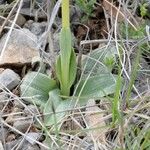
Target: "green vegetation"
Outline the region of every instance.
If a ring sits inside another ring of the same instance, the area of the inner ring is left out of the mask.
[[[74,107],[77,101],[81,106],[86,104],[90,99],[97,99],[104,96],[111,94],[115,92],[116,81],[116,77],[111,72],[113,64],[115,60],[116,51],[115,47],[111,48],[110,47],[110,51],[105,48],[100,50],[94,51],[89,58],[87,57],[82,61],[83,68],[85,68],[79,81],[75,82],[77,71],[76,55],[72,47],[71,42],[71,35],[69,17],[69,0],[67,1],[63,0],[62,3],[62,29],[60,35],[60,54],[57,60],[55,68],[56,68],[56,72],[57,78],[59,82],[56,82],[55,80],[48,76],[38,72],[31,72],[26,75],[21,85],[21,90],[22,96],[31,97],[27,100],[35,104],[40,105],[42,111],[46,114],[52,114],[50,115],[45,115],[44,122],[46,126],[52,125],[56,122],[60,121],[66,114],[66,110],[70,109]],[[69,89],[73,86],[74,88],[73,94],[72,96]],[[61,113],[55,113],[57,112],[63,112]]]
[[[146,3],[144,3],[140,5],[140,15],[143,17],[150,17],[149,10],[148,6],[149,6],[148,2]]]

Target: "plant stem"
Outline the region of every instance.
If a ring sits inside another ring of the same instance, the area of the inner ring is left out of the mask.
[[[62,78],[63,82],[62,80],[61,90],[63,94],[69,96],[70,91],[70,87],[68,87],[69,85],[68,86],[69,78],[69,71],[71,51],[71,33],[70,29],[69,8],[69,0],[62,0],[62,23],[61,38],[62,42],[61,43],[61,66]]]
[[[69,0],[62,0],[62,28],[69,28],[70,26],[70,20],[69,15],[70,17],[69,12]]]

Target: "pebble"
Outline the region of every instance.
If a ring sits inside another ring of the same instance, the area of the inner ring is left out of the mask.
[[[25,144],[27,143],[23,144],[23,146],[21,150],[39,150],[41,149],[37,146],[39,145],[32,145],[29,143]]]
[[[13,30],[10,36],[9,40],[5,49],[3,53],[2,58],[0,61],[0,66],[2,66],[6,64],[13,64],[18,65],[27,63],[31,63],[33,57],[37,56],[39,55],[37,47],[37,37],[31,32],[27,29],[22,29],[18,30]],[[8,33],[6,33],[0,40],[0,54],[5,44],[6,40],[8,36]]]
[[[0,141],[1,141],[5,140],[8,135],[8,130],[7,129],[3,127],[3,129],[1,126],[0,131]]]
[[[3,108],[6,103],[6,101],[8,98],[7,94],[6,94],[3,92],[1,92],[0,95],[0,110],[1,112]]]
[[[4,150],[1,140],[0,143],[0,150]]]
[[[34,114],[35,115],[39,114],[37,106],[34,105],[29,105],[27,107],[25,107],[24,112],[25,114],[30,116]],[[32,113],[34,113],[32,114]]]
[[[17,86],[20,82],[21,81],[19,75],[14,72],[14,71],[10,69],[7,69],[3,71],[0,75],[0,88],[2,88],[2,89],[6,87],[7,89],[11,90]]]
[[[30,31],[37,36],[40,36],[41,35],[45,32],[47,24],[46,22],[42,22],[38,23],[39,22],[33,22],[29,28]]]
[[[5,146],[6,148],[6,150],[11,150],[14,146],[18,144],[18,140],[12,140],[14,141],[7,142]]]
[[[18,120],[14,122],[13,127],[18,130],[24,133],[26,132],[32,123],[32,120],[31,119],[19,120],[18,118]]]
[[[24,16],[20,14],[19,13],[17,20],[16,19],[16,24],[21,27],[25,24],[26,20]],[[9,19],[14,20],[15,16],[14,14],[13,16]]]
[[[37,140],[41,137],[41,133],[32,132],[28,132],[30,133],[27,133],[25,138],[29,143],[33,145],[37,143],[34,141],[39,141]]]

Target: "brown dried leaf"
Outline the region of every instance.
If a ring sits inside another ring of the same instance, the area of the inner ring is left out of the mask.
[[[128,22],[135,30],[137,30],[135,25],[137,25],[137,23],[133,16],[129,10],[126,10],[125,14],[124,11],[122,7],[119,8],[118,6],[118,8],[114,5],[112,0],[103,0],[102,4],[104,8],[109,15],[110,16],[114,18],[115,20],[117,16],[117,21],[119,22],[123,22],[126,18]]]

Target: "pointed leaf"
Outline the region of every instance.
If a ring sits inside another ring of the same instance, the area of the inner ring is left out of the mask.
[[[85,71],[84,69],[85,74],[89,74],[89,71],[90,73],[92,69],[92,74],[90,75],[98,75],[100,73],[108,73],[109,71],[107,67],[107,64],[108,60],[112,60],[112,64],[114,61],[115,63],[116,55],[118,55],[115,45],[112,45],[108,47],[107,46],[100,48],[97,49],[91,52],[89,56],[88,55],[86,56],[85,57],[82,62],[83,67],[83,69],[85,65]]]
[[[53,80],[49,77],[41,73],[35,72],[31,72],[27,74],[24,78],[22,83],[20,87],[21,91],[21,96],[24,97],[30,97],[28,98],[23,98],[28,101],[33,102],[36,104],[41,105],[45,104],[48,99],[48,95],[49,91],[56,88],[57,87],[56,84],[55,80]]]
[[[69,87],[71,87],[75,80],[76,76],[77,69],[76,56],[74,51],[72,48],[72,51],[70,61],[70,67],[69,80]]]
[[[56,74],[59,81],[62,86],[62,84],[61,71],[61,60],[60,55],[57,59],[56,66]]]
[[[75,95],[79,97],[80,101],[79,103],[81,103],[83,105],[88,100],[92,98],[93,99],[97,99],[101,97],[105,96],[109,94],[111,94],[115,92],[116,78],[117,77],[114,77],[111,73],[109,74],[103,74],[92,77],[91,77],[87,80],[81,80],[81,81],[77,87],[77,90]]]
[[[69,64],[70,59],[72,46],[71,43],[71,33],[70,28],[62,28],[60,35],[60,48],[61,52],[60,50],[61,57],[61,61],[63,66],[66,62],[69,66],[68,62]],[[65,67],[64,65],[63,67]]]
[[[73,107],[73,103],[68,99],[67,100],[63,100],[60,96],[60,90],[56,89],[54,90],[49,92],[49,98],[44,108],[44,111],[43,112],[45,116],[44,117],[44,122],[45,126],[50,126],[55,124],[55,120],[57,124],[58,123],[64,118],[64,117],[67,113],[67,110],[71,109]],[[47,114],[49,115],[46,115]]]

